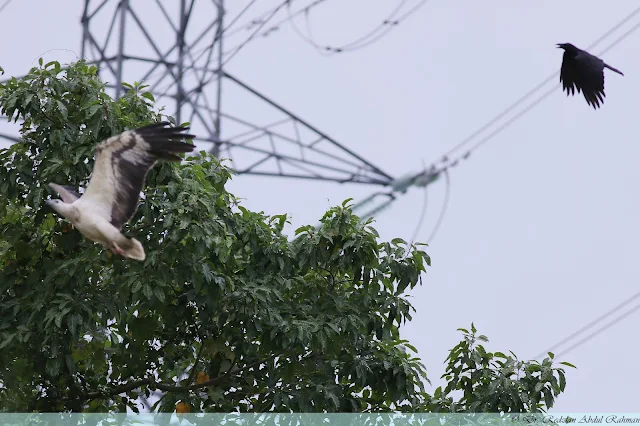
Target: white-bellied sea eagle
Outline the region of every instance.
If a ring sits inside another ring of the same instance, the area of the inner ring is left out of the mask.
[[[181,140],[186,139],[194,139],[194,135],[183,133],[189,128],[175,127],[166,127],[169,122],[159,122],[113,136],[97,145],[93,172],[86,190],[82,195],[70,188],[50,182],[49,187],[60,195],[61,200],[55,199],[47,200],[46,204],[72,223],[85,237],[106,247],[115,254],[142,261],[146,256],[141,243],[134,238],[128,238],[121,233],[121,229],[135,213],[147,173],[158,160],[181,161],[181,157],[174,154],[190,152],[196,147]]]

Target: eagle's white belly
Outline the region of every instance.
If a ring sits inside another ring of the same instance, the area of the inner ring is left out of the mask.
[[[102,230],[106,225],[111,225],[103,219],[99,218],[98,219],[92,218],[81,214],[79,218],[74,225],[78,231],[80,231],[84,236],[93,241],[108,245],[109,241],[108,237]]]
[[[109,247],[113,241],[119,238],[121,234],[118,229],[113,226],[107,218],[92,209],[87,207],[81,200],[75,202],[78,213],[73,224],[79,232],[89,239],[102,244]]]

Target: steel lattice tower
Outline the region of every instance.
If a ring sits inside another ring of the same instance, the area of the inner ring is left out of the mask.
[[[82,18],[82,57],[99,66],[101,76],[119,96],[124,89],[121,83],[137,81],[148,84],[159,105],[167,105],[167,113],[173,114],[179,122],[190,121],[195,133],[201,136],[197,141],[217,156],[233,159],[232,167],[239,173],[371,184],[387,186],[392,184],[393,178],[358,155],[226,71],[225,65],[243,45],[226,48],[225,10],[223,0],[179,0],[166,3],[158,0],[85,0]],[[223,102],[227,96],[240,106],[252,104],[270,122],[256,123],[231,111],[234,106]]]

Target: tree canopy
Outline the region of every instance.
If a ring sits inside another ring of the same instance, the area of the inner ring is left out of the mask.
[[[464,331],[464,340],[452,350],[445,376],[449,385],[428,394],[426,370],[412,345],[400,337],[399,326],[410,319],[413,309],[406,294],[420,282],[431,260],[420,245],[409,245],[399,238],[383,243],[369,221],[363,223],[351,212],[349,200],[323,214],[319,226],[300,227],[291,241],[283,233],[287,215],[268,216],[247,210],[224,187],[233,174],[225,163],[202,151],[178,164],[159,163],[148,175],[141,205],[124,232],[142,241],[148,258],[141,263],[117,257],[83,237],[66,222],[45,209],[49,181],[85,188],[91,173],[95,144],[107,137],[167,117],[154,108],[154,98],[141,84],[127,85],[127,93],[115,101],[106,92],[95,68],[81,61],[64,68],[54,62],[34,68],[23,78],[13,78],[0,85],[0,110],[11,120],[21,122],[21,141],[0,152],[0,312],[0,410],[112,412],[139,408],[140,397],[160,396],[155,408],[160,411],[229,412],[503,411],[508,412],[538,411],[550,406],[565,386],[563,369],[552,366],[552,359],[524,363],[501,353],[486,353],[474,328]]]

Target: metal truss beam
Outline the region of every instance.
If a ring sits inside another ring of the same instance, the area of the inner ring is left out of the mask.
[[[189,121],[195,133],[202,136],[195,142],[204,144],[214,155],[232,159],[232,166],[238,173],[389,186],[394,179],[365,159],[229,73],[224,68],[227,61],[236,54],[242,42],[225,51],[225,12],[223,0],[181,0],[167,3],[160,0],[85,0],[82,18],[82,56],[99,67],[101,78],[110,83],[117,97],[123,93],[122,82],[138,81],[147,84],[160,105],[174,105],[172,113],[179,122]]]

